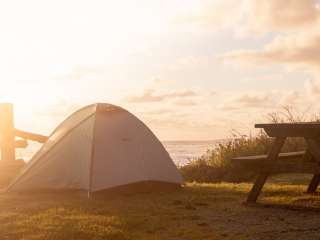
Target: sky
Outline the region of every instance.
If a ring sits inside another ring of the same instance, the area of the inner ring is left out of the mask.
[[[124,107],[146,123],[161,140],[204,140],[230,137],[233,130],[247,135],[252,131],[254,123],[267,121],[267,114],[280,111],[285,107],[291,107],[296,114],[308,113],[318,115],[320,91],[320,2],[313,0],[122,0],[52,0],[7,1],[0,0],[0,101],[15,103],[16,126],[25,130],[48,134],[64,119],[74,111],[88,104],[99,102],[106,102]]]

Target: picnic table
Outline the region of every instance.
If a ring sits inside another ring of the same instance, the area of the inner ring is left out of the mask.
[[[269,152],[266,157],[266,162],[268,163],[264,168],[259,174],[248,196],[247,201],[249,203],[255,203],[260,194],[263,187],[274,166],[279,158],[283,157],[287,157],[291,154],[280,154],[281,149],[285,142],[287,138],[292,137],[297,137],[304,138],[306,142],[307,149],[302,153],[292,153],[292,155],[303,155],[302,157],[315,160],[316,166],[320,165],[320,123],[316,122],[307,122],[303,123],[279,123],[257,124],[256,123],[255,128],[262,128],[266,132],[268,136],[274,138],[271,148]],[[319,185],[320,179],[320,173],[318,169],[314,169],[314,174],[312,179],[308,187],[307,192],[310,193],[314,193]]]

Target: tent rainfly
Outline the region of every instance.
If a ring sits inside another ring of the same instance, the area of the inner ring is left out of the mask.
[[[89,193],[139,183],[148,182],[180,186],[182,182],[181,176],[169,155],[161,143],[146,125],[132,114],[120,107],[104,103],[99,103],[84,107],[71,115],[56,128],[47,141],[22,170],[9,186],[7,191],[44,190],[62,190],[73,189],[84,190]]]

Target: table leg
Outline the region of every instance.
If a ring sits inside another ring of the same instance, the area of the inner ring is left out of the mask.
[[[308,187],[307,192],[308,193],[315,193],[320,182],[320,174],[314,174],[312,179]]]
[[[308,146],[308,150],[317,162],[320,164],[320,145],[318,141],[314,139],[306,139],[307,144]],[[320,174],[314,174],[314,175],[308,187],[307,192],[308,193],[315,193],[320,182]]]
[[[247,203],[255,203],[257,199],[260,194],[263,187],[272,169],[273,165],[277,160],[279,154],[284,143],[286,138],[284,137],[280,137],[276,138],[270,150],[266,161],[270,163],[267,168],[263,170],[263,173],[260,173],[255,182],[249,194],[247,199]]]

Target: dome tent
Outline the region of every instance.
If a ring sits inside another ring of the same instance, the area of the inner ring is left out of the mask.
[[[48,189],[59,190],[74,189],[85,190],[89,193],[137,183],[150,182],[169,184],[179,186],[182,182],[181,176],[164,147],[147,126],[132,114],[120,107],[104,103],[99,103],[87,106],[75,112],[58,126],[50,136],[48,140],[29,162],[8,187],[8,191],[41,190]]]

